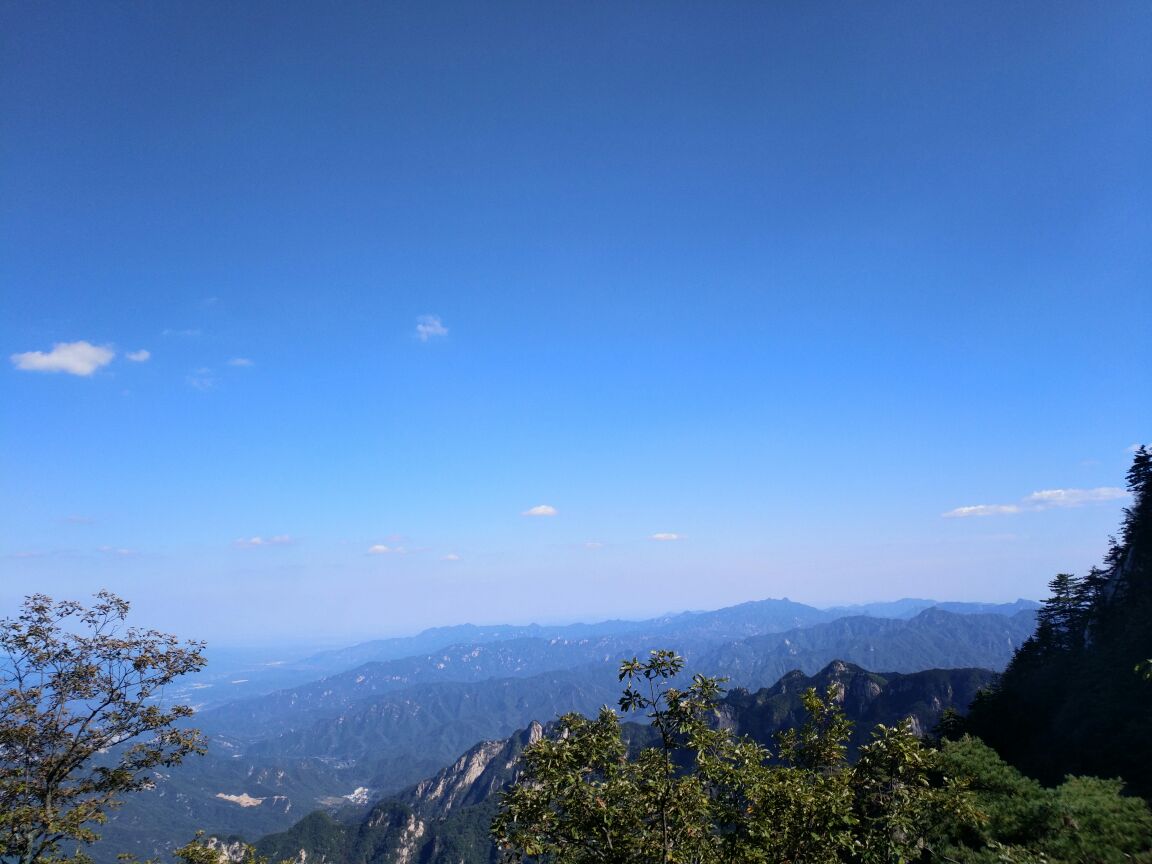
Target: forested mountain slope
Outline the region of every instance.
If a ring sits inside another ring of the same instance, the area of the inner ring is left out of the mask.
[[[969,728],[1025,773],[1052,784],[1068,773],[1123,778],[1140,794],[1152,796],[1152,681],[1149,673],[1152,654],[1152,454],[1143,446],[1137,452],[1127,478],[1133,501],[1102,565],[1079,577],[1061,573],[1051,581],[1052,594],[1039,614],[1037,629],[1013,658],[997,687],[974,704]]]

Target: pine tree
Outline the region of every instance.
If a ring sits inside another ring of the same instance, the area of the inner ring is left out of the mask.
[[[1112,539],[1102,568],[1092,568],[1084,578],[1059,573],[1050,584],[1052,594],[1039,614],[1036,632],[1018,651],[996,687],[973,704],[968,727],[994,747],[1005,759],[1035,777],[1052,783],[1071,773],[1125,778],[1134,790],[1152,795],[1152,741],[1147,733],[1152,727],[1152,683],[1140,673],[1152,657],[1152,500],[1152,453],[1140,446],[1126,477],[1133,502],[1125,509],[1118,539]]]

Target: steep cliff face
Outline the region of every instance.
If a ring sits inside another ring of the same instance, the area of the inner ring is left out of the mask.
[[[427,864],[431,862],[466,864],[495,860],[495,852],[487,835],[487,827],[495,813],[500,792],[515,780],[519,758],[524,748],[542,737],[545,729],[536,721],[525,729],[502,741],[485,741],[469,749],[451,765],[399,795],[376,804],[358,825],[346,826],[318,813],[286,832],[265,838],[257,844],[259,852],[275,860],[289,858],[304,864],[327,864],[350,861],[387,862],[394,864]]]
[[[458,808],[479,804],[495,795],[514,779],[520,754],[524,748],[539,740],[545,734],[540,722],[533,722],[527,728],[502,741],[483,742],[468,751],[449,767],[419,784],[400,798],[417,812],[434,819],[444,819]]]

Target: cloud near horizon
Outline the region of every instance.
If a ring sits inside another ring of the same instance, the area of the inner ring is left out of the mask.
[[[650,535],[650,540],[665,542],[676,541],[682,539],[680,534],[672,532],[658,532]]]
[[[439,316],[431,315],[421,315],[417,320],[416,329],[416,337],[422,342],[426,342],[435,337],[442,337],[448,335],[448,330],[443,324]]]
[[[1099,487],[1090,489],[1058,489],[1042,490],[1031,493],[1016,504],[985,504],[962,506],[941,514],[945,518],[962,518],[975,516],[1008,515],[1023,512],[1033,512],[1053,509],[1077,507],[1089,504],[1117,500],[1128,496],[1128,491],[1118,487]]]
[[[115,356],[115,352],[110,346],[97,346],[83,340],[69,343],[55,343],[51,351],[31,351],[9,355],[12,362],[19,370],[42,372],[62,372],[83,377],[91,376],[96,370],[109,364]]]
[[[119,558],[131,558],[138,557],[139,553],[133,549],[105,545],[98,547],[98,551],[103,554]]]
[[[548,517],[555,516],[559,513],[556,508],[550,505],[542,504],[530,508],[520,514],[523,516],[532,517]]]

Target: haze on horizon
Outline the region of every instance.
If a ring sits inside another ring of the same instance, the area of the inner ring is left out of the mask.
[[[631,619],[783,595],[818,607],[911,596],[990,601],[1042,597],[1053,574],[1097,564],[1128,500],[1121,487],[1134,445],[1150,440],[1152,218],[1152,9],[1142,3],[903,5],[772,4],[340,4],[256,0],[242,5],[9,3],[0,8],[0,473],[0,617],[33,591],[80,599],[107,587],[133,602],[135,623],[233,643],[279,638],[344,644],[444,624]]]

